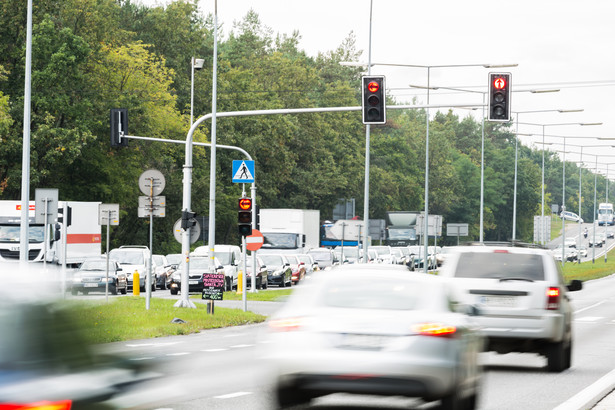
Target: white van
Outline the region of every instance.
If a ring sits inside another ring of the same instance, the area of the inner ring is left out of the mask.
[[[150,249],[146,246],[120,246],[120,248],[113,249],[109,253],[109,258],[116,261],[122,270],[126,275],[127,279],[128,291],[132,290],[133,284],[133,274],[138,271],[139,275],[139,286],[141,291],[145,291],[146,281],[146,277],[148,270],[150,259]],[[152,272],[151,288],[152,292],[156,290],[157,276],[155,272]]]

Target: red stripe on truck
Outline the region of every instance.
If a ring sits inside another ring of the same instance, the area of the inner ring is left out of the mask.
[[[82,244],[97,243],[101,243],[101,234],[67,234],[67,244]]]

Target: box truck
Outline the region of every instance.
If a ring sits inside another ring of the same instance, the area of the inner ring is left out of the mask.
[[[270,251],[293,253],[304,253],[310,249],[319,247],[320,222],[320,210],[292,209],[260,209],[259,218],[259,229],[264,237],[264,242],[259,252],[266,253]]]
[[[64,263],[64,222],[67,218],[67,207],[71,208],[71,220],[67,230],[66,243],[66,264],[76,266],[89,257],[101,257],[101,227],[98,223],[98,210],[99,202],[59,201],[58,207],[62,210],[62,216],[63,222],[51,221],[48,226],[47,241],[46,248],[44,242],[45,225],[35,223],[35,202],[30,200],[28,213],[29,229],[28,260],[38,262],[46,261],[60,264]],[[21,201],[13,200],[1,200],[0,205],[0,261],[19,261],[20,250]]]

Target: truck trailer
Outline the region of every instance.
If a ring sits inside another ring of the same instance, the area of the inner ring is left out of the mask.
[[[292,209],[260,209],[260,216],[259,229],[264,237],[264,242],[259,252],[266,253],[270,251],[293,253],[304,253],[310,249],[319,248],[320,220],[320,210]]]
[[[58,264],[63,264],[65,260],[64,245],[64,223],[67,219],[67,206],[71,211],[71,221],[67,229],[66,242],[66,264],[76,266],[89,257],[101,257],[101,227],[98,223],[98,212],[99,202],[59,201],[58,208],[62,210],[62,222],[52,221],[47,226],[47,247],[44,242],[45,234],[45,225],[35,223],[35,202],[30,200],[28,213],[29,227],[28,260],[34,262],[54,262]],[[21,201],[13,200],[1,200],[0,205],[0,261],[19,261],[20,248]]]

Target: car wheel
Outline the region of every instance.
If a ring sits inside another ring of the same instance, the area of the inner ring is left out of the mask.
[[[567,344],[565,341],[555,343],[550,343],[547,347],[546,353],[547,361],[547,368],[549,372],[561,372],[568,368],[570,364],[571,360],[569,356],[572,350],[567,348]],[[571,343],[568,344],[571,348]]]
[[[155,292],[157,287],[157,282],[155,279],[153,282],[152,280],[151,291],[151,292]]]
[[[115,285],[114,284],[111,288],[111,294],[113,295],[117,295],[118,291],[117,293],[117,286]]]
[[[286,286],[285,278],[283,277],[282,276],[281,281],[279,286],[283,288]]]
[[[170,291],[171,295],[177,295],[178,293],[178,292],[177,288],[172,288]]]
[[[447,395],[441,398],[440,407],[441,410],[464,410],[464,402],[460,396],[458,386],[455,386],[453,391]]]
[[[262,285],[262,289],[267,289],[268,287],[268,279],[265,279],[264,283]]]
[[[284,408],[305,403],[308,403],[311,399],[308,395],[302,392],[295,389],[287,388],[278,388],[276,391],[276,398],[280,408]]]

